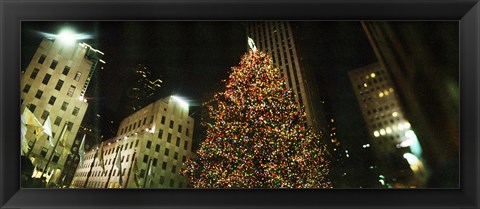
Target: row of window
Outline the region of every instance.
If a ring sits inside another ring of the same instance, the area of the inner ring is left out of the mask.
[[[50,69],[55,70],[58,63],[58,61],[53,59],[50,65]],[[65,66],[62,72],[62,74],[67,76],[70,70],[70,68],[69,66]],[[39,70],[36,68],[35,68],[31,75],[31,78],[34,79],[35,79],[37,74],[38,74]],[[46,58],[46,56],[45,55],[41,55],[38,61],[38,63],[43,64]],[[79,81],[80,78],[82,73],[78,71],[77,72],[74,78],[75,81]]]
[[[102,182],[91,180],[93,181],[89,181],[89,182],[87,185],[88,188],[103,188],[106,186],[106,182]],[[85,182],[83,181],[75,181],[73,185],[77,187],[83,187]],[[165,176],[161,176],[159,179],[159,184],[164,184],[165,180]],[[174,179],[170,179],[169,184],[170,187],[174,187],[175,183],[175,181]],[[183,182],[179,182],[179,188],[182,188],[183,186]],[[110,183],[111,186],[116,185],[115,181]],[[140,177],[143,178],[143,177],[144,176]],[[152,184],[151,186],[153,186]]]

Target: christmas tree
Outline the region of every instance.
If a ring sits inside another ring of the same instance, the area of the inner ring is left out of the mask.
[[[328,162],[324,159],[325,147],[321,144],[320,135],[313,133],[306,123],[305,112],[294,99],[292,91],[286,88],[285,79],[281,77],[279,69],[274,67],[272,59],[265,53],[254,50],[248,52],[241,58],[240,66],[233,67],[226,84],[225,91],[214,94],[214,104],[208,106],[211,123],[207,124],[206,137],[205,141],[201,143],[198,152],[198,160],[187,160],[186,169],[182,170],[182,174],[186,175],[193,186],[197,188],[327,188],[331,185],[327,178],[328,172]]]

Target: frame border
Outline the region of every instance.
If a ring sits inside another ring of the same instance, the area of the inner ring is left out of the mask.
[[[243,0],[176,0],[142,0],[138,1],[128,0],[63,0],[0,0],[1,27],[0,76],[0,207],[5,208],[140,208],[272,208],[364,208],[381,207],[410,208],[414,207],[429,208],[479,208],[479,110],[480,91],[479,93],[480,5],[479,0],[395,0],[391,1],[341,0],[337,1],[303,0],[298,1],[290,0]],[[146,190],[128,189],[123,190],[89,189],[19,189],[19,150],[11,147],[19,147],[19,113],[20,51],[20,21],[25,20],[40,20],[272,20],[276,19],[289,20],[458,20],[460,24],[460,59],[461,113],[461,173],[460,189],[393,189],[389,190],[369,189],[333,189],[325,190],[303,189],[298,190],[280,189],[182,189]]]

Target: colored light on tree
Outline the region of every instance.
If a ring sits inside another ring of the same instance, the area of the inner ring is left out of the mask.
[[[206,138],[197,152],[199,159],[186,161],[186,169],[181,172],[187,176],[194,187],[201,188],[326,188],[331,186],[327,177],[329,170],[327,160],[323,157],[326,153],[319,135],[313,133],[306,123],[305,112],[294,99],[292,91],[286,88],[285,81],[281,76],[279,69],[273,66],[273,62],[267,54],[257,51],[250,51],[241,58],[240,66],[233,67],[226,84],[225,91],[214,94],[214,103],[208,107],[210,117],[212,122],[207,124]]]

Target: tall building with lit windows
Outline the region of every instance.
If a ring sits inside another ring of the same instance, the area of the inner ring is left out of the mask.
[[[265,21],[259,22],[246,22],[247,31],[247,35],[254,40],[256,47],[260,50],[270,54],[274,61],[274,65],[280,69],[281,76],[286,78],[286,83],[287,87],[293,90],[297,102],[305,108],[307,122],[317,134],[326,126],[328,122],[321,107],[319,94],[313,73],[302,66],[301,58],[298,54],[298,50],[295,42],[293,26],[289,21],[277,21],[273,22]]]
[[[138,65],[128,71],[128,77],[126,82],[127,84],[127,88],[124,94],[121,102],[124,106],[123,113],[126,116],[131,114],[151,103],[161,98],[161,93],[160,88],[163,81],[158,78],[158,76],[152,75],[151,70],[142,64],[138,64]]]
[[[378,62],[364,67],[349,71],[349,77],[367,128],[371,137],[371,143],[363,145],[363,148],[371,148],[376,156],[378,165],[381,171],[379,181],[386,186],[397,187],[422,187],[425,182],[425,168],[422,162],[422,150],[417,138],[409,122],[405,117],[403,110],[389,74]]]
[[[187,187],[187,179],[180,175],[179,171],[184,167],[184,162],[191,157],[192,138],[194,125],[194,119],[189,116],[189,105],[177,96],[171,96],[159,100],[137,111],[123,120],[118,129],[117,136],[103,142],[103,157],[105,164],[105,173],[101,167],[97,155],[97,148],[87,151],[84,163],[78,166],[71,187],[76,188],[181,188]],[[118,159],[122,165],[119,171],[117,164]]]
[[[46,177],[48,184],[57,184],[63,179],[62,172],[68,161],[73,161],[69,153],[88,106],[85,93],[94,72],[104,61],[100,59],[104,54],[85,43],[78,43],[74,40],[60,34],[57,39],[52,40],[46,39],[41,42],[26,69],[22,70],[20,86],[21,92],[21,108],[22,114],[26,106],[43,125],[49,115],[53,134],[54,147],[49,143],[46,134],[36,139],[33,128],[27,126],[26,138],[30,149],[25,155],[30,159],[35,167],[34,178]],[[56,152],[53,151],[56,146]]]

